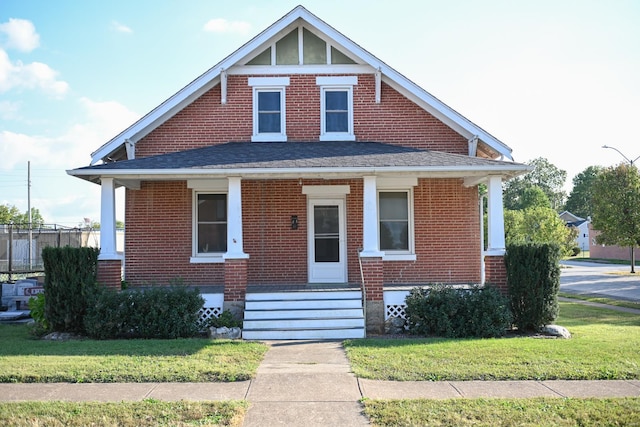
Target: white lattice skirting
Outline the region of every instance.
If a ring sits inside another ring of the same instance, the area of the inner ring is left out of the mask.
[[[218,317],[223,311],[223,302],[224,298],[223,294],[201,294],[201,295],[205,301],[202,308],[199,311],[199,321],[198,319],[199,326],[205,325],[208,320],[213,317]]]
[[[405,298],[409,295],[410,291],[400,290],[402,291],[384,291],[385,320],[386,320],[392,317],[399,317],[406,320],[406,313],[405,309],[406,307]]]

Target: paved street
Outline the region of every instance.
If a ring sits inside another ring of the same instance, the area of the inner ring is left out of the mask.
[[[561,272],[561,291],[571,293],[599,296],[635,301],[640,301],[640,266],[636,265],[636,271],[639,271],[635,275],[625,274],[630,272],[630,267],[626,265],[618,265],[571,261],[563,261]],[[625,273],[624,275],[614,273]]]

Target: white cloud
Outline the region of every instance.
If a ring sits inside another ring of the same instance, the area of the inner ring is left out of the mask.
[[[0,118],[6,120],[10,120],[18,117],[17,111],[18,112],[20,108],[20,104],[16,102],[6,101],[0,101]]]
[[[100,215],[100,187],[66,174],[67,170],[89,165],[91,152],[139,118],[138,114],[131,111],[121,104],[112,101],[97,102],[84,97],[78,100],[85,117],[58,136],[39,136],[0,130],[0,171],[3,176],[14,176],[26,179],[25,165],[30,161],[32,173],[32,206],[37,207],[47,222],[70,226],[74,226],[86,216],[99,221]],[[2,188],[0,203],[9,203],[17,206],[22,210],[26,210],[26,188]],[[116,210],[118,219],[124,218],[124,193],[119,190],[116,194]]]
[[[0,24],[0,33],[4,33],[6,35],[7,39],[3,46],[11,48],[26,52],[30,52],[39,46],[39,37],[32,22],[27,20],[10,18],[8,22]]]
[[[244,35],[248,33],[251,28],[251,24],[247,22],[243,21],[229,21],[223,18],[216,18],[208,21],[203,27],[204,31],[218,33],[236,33]]]
[[[133,33],[133,30],[129,27],[116,21],[112,21],[111,24],[111,29],[117,32],[126,33]]]
[[[0,49],[0,93],[8,91],[14,88],[36,89],[40,89],[51,95],[59,97],[65,95],[70,86],[64,81],[57,79],[58,73],[46,64],[39,62],[34,62],[25,64],[20,61],[12,62],[7,54],[4,50]]]

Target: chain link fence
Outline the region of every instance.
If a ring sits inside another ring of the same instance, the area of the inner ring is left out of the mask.
[[[42,250],[46,247],[62,247],[69,246],[74,247],[91,246],[91,230],[85,230],[78,228],[69,228],[51,224],[30,227],[26,224],[0,224],[0,282],[9,281],[27,275],[44,272],[44,267],[42,259]]]

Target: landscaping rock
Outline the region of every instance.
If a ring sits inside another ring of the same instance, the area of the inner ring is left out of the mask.
[[[237,339],[241,337],[241,329],[238,327],[231,327],[233,328],[224,327],[216,328],[211,326],[210,331],[210,338],[217,339]]]
[[[385,321],[385,334],[397,335],[403,333],[405,330],[405,325],[406,321],[402,317],[391,317]]]
[[[42,337],[43,340],[60,341],[66,341],[71,340],[82,339],[82,337],[76,334],[67,332],[52,332]]]
[[[565,328],[561,326],[557,325],[547,325],[543,327],[542,332],[545,334],[556,337],[560,338],[567,339],[571,338],[571,335],[569,331]]]

